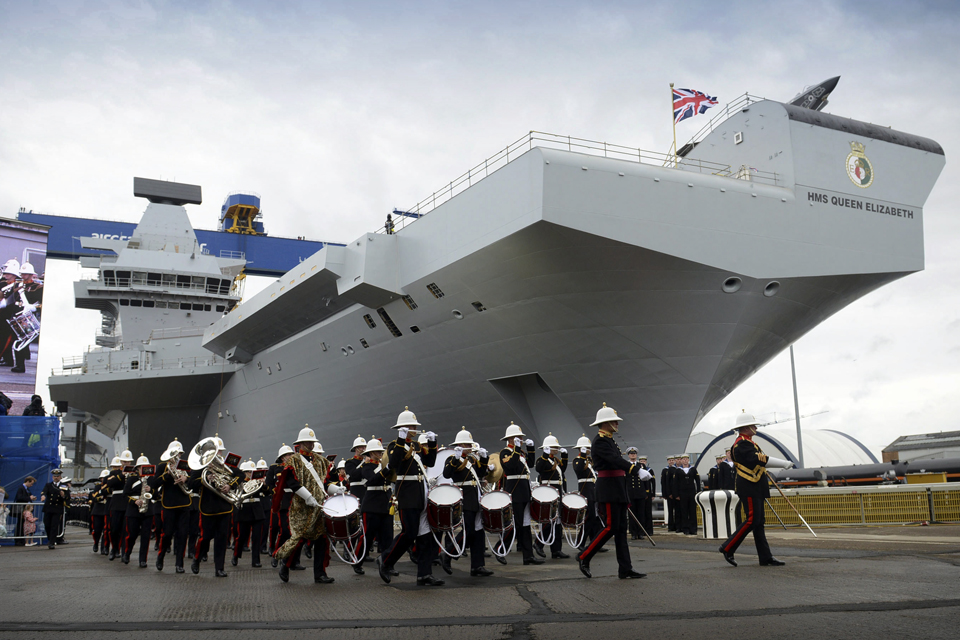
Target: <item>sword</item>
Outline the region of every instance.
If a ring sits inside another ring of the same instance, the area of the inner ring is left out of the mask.
[[[818,537],[796,508],[785,495],[771,474],[765,470],[767,476],[777,489],[780,494],[797,515],[801,521],[815,538]]]
[[[781,525],[785,530],[787,529],[781,518],[775,510],[770,503],[768,499],[764,499],[766,504],[771,510],[774,514]]]
[[[657,546],[650,535],[643,526],[634,514],[628,505],[627,511],[634,520],[641,530],[645,535],[646,539],[655,547]]]

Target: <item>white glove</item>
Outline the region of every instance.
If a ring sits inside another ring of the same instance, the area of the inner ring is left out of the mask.
[[[486,457],[488,457],[488,451],[484,448],[479,448],[478,453],[481,458]]]
[[[581,454],[586,455],[588,450],[587,447],[580,447],[580,449],[579,449]]]
[[[320,506],[316,500],[305,487],[301,487],[295,494],[302,498],[307,505],[311,507],[316,508]]]
[[[548,447],[544,449],[544,454],[548,456],[552,456],[553,452],[553,449]]]
[[[305,500],[305,504],[308,506],[312,508],[318,508],[321,506],[320,505],[315,498],[311,495]]]
[[[458,446],[454,448],[455,454],[458,457],[462,457],[463,448],[459,446]]]
[[[519,437],[515,437],[514,440],[515,447],[519,448],[520,447],[522,446],[522,439]]]
[[[560,453],[563,454],[567,454],[568,452],[566,448],[560,448]]]
[[[36,312],[37,308],[37,305],[33,304],[27,304],[24,308],[24,310],[30,312],[31,314]]]
[[[430,431],[426,432],[427,440],[430,442],[435,442],[437,438],[437,436],[434,432]]]
[[[654,477],[653,476],[653,475],[646,470],[642,469],[639,469],[637,474],[640,479],[643,480],[648,480]]]
[[[399,430],[399,439],[404,440],[406,439],[409,432],[409,429],[405,427],[401,427]]]
[[[528,439],[524,442],[527,446],[528,447],[534,447],[534,442],[532,439]]]
[[[0,309],[6,308],[7,304],[7,301],[4,297],[4,299],[0,300]]]
[[[334,496],[342,494],[346,491],[344,487],[340,485],[336,484],[331,484],[327,489],[327,493],[332,496]]]
[[[789,461],[769,456],[767,457],[766,467],[771,468],[777,468],[788,469],[794,466],[794,463]]]
[[[494,463],[489,463],[488,466],[488,470],[491,471],[495,470],[496,467]]]

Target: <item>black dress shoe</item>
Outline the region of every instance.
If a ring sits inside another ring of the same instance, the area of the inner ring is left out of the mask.
[[[761,566],[784,566],[786,563],[775,558],[772,557],[768,560],[759,562]]]
[[[618,577],[621,579],[634,579],[645,578],[646,574],[641,573],[631,570],[632,571],[619,573]]]
[[[130,560],[130,558],[129,554],[124,553],[121,559],[124,564],[129,564]],[[52,549],[52,544],[51,547]]]
[[[483,577],[490,576],[494,574],[494,572],[483,567],[480,567],[475,569],[471,569],[470,574],[473,577]]]
[[[365,573],[361,565],[357,564],[356,563],[353,567],[354,572],[358,575],[364,575]]]
[[[315,579],[315,583],[320,583],[325,584],[334,583],[335,579],[326,575],[323,575]]]
[[[552,558],[555,559],[567,559],[571,556],[561,551],[560,552],[552,553]]]
[[[426,576],[417,578],[417,586],[442,586],[446,583],[443,579],[438,579],[431,575]]]
[[[399,572],[397,570],[393,569],[388,569],[387,571],[388,575],[392,576],[394,577],[399,576]]]
[[[292,570],[296,570],[301,571],[306,570],[306,567],[300,564],[297,564],[292,567]]]
[[[306,547],[305,552],[304,552],[307,559],[312,559],[313,554],[312,552],[312,548],[310,547]]]
[[[286,583],[289,579],[289,569],[285,562],[280,564],[279,575],[282,582]]]
[[[98,553],[99,549],[99,545],[96,543],[94,543],[93,546],[93,553]]]
[[[223,578],[227,577],[228,574],[223,570],[216,570],[215,576],[218,578]]]
[[[109,560],[112,561],[118,556],[113,552],[110,552],[109,556]]]
[[[108,555],[108,550],[105,548],[101,548],[100,553],[101,555],[106,556]]]
[[[381,556],[378,556],[376,560],[377,569],[381,578],[385,583],[389,584],[391,580],[387,569],[384,565]]]
[[[176,574],[182,574],[186,572],[182,566],[176,566],[175,570]]]
[[[271,566],[274,568],[277,568],[278,564],[278,560],[276,558],[272,558],[271,562]]]
[[[193,574],[197,574],[199,573],[200,565],[200,561],[198,558],[194,558],[191,564],[191,570]]]
[[[163,555],[158,555],[156,562],[156,567],[158,571],[162,571],[164,566],[164,559]]]
[[[49,549],[56,549],[56,547],[54,543],[50,543],[48,546]]]
[[[598,551],[600,553],[605,553],[609,551],[607,548],[605,548],[601,547]]]
[[[536,554],[542,558],[546,558],[546,554],[545,554],[543,546],[537,543],[533,544],[533,549]]]
[[[194,555],[192,551],[187,554],[187,559],[194,559]]]
[[[452,575],[451,558],[445,554],[441,552],[440,563],[441,567],[447,575]]]
[[[147,568],[147,566],[148,566],[146,561],[141,561],[143,562],[139,562],[139,568]]]
[[[734,553],[728,553],[722,546],[718,549],[728,563],[735,567],[739,566],[738,565],[734,557]]]
[[[261,568],[262,566],[263,565],[259,562],[252,562],[251,565],[254,568]]]
[[[544,564],[544,560],[535,557],[531,557],[523,560],[523,565],[539,565]]]
[[[204,554],[201,559],[204,562],[208,561],[208,555],[206,554]]]
[[[11,372],[16,373],[24,373],[26,368],[22,367],[13,367],[12,369],[11,367]]]
[[[235,555],[231,558],[231,562],[232,566],[237,566],[238,564],[238,559]]]
[[[584,559],[578,558],[578,562],[580,571],[588,578],[592,578],[592,574],[590,570],[589,561]]]
[[[494,558],[495,558],[497,562],[503,565],[507,565],[507,560],[505,556],[497,555],[499,554],[494,554]]]
[[[56,542],[57,545],[64,545],[69,544],[66,540],[62,539],[58,539]]]

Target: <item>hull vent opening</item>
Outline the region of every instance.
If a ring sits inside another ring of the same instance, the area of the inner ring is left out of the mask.
[[[418,308],[418,306],[411,296],[405,295],[401,298],[410,310],[414,310]]]
[[[375,322],[372,318],[370,314],[364,314],[363,318],[367,325],[370,329],[374,329],[377,326]]]
[[[480,301],[476,301],[472,303],[472,305],[478,312],[482,312],[486,310],[486,308]]]
[[[402,336],[402,332],[398,328],[389,315],[383,308],[378,308],[377,312],[381,319],[388,328],[394,337],[398,337]]]
[[[427,284],[427,288],[434,297],[438,299],[443,297],[444,295],[443,291],[434,283]]]

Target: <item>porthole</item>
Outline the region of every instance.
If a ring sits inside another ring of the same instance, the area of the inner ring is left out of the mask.
[[[452,311],[452,315],[458,320],[464,318],[463,313],[456,309]]]
[[[777,294],[781,284],[777,281],[770,281],[765,287],[763,291],[763,295],[767,297],[771,297]]]
[[[722,290],[726,293],[734,293],[740,290],[742,286],[742,280],[738,277],[733,276],[728,278],[723,282],[722,286]]]

